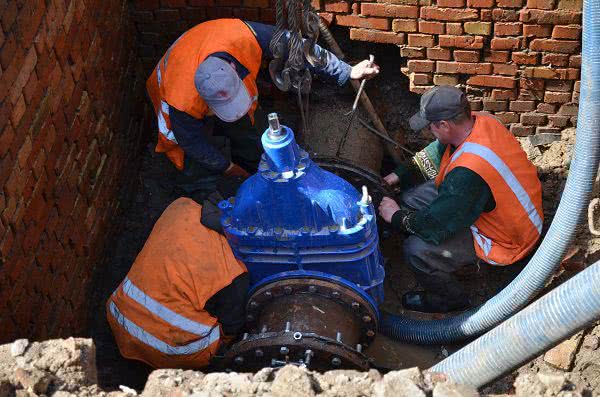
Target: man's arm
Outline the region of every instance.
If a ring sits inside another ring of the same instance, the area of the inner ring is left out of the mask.
[[[445,178],[439,188],[439,195],[427,208],[414,212],[403,210],[398,211],[391,217],[392,224],[395,229],[404,232],[415,234],[424,240],[435,244],[439,244],[453,235],[458,231],[468,228],[476,221],[483,212],[488,212],[494,209],[496,204],[489,186],[478,174],[464,167],[455,167]]]
[[[218,321],[222,324],[223,333],[228,336],[235,336],[243,327],[246,321],[245,314],[246,298],[249,287],[249,274],[246,272],[239,276],[229,285],[218,292],[206,302],[205,308],[211,315],[217,317]]]
[[[398,165],[395,170],[384,178],[387,183],[392,186],[399,185],[403,190],[435,178],[439,170],[441,159],[447,146],[442,144],[436,139],[422,150],[418,152],[411,158]]]
[[[342,61],[330,52],[315,44],[315,53],[318,54],[322,52],[326,53],[327,62],[325,66],[320,68],[309,66],[314,73],[322,77],[336,81],[338,85],[342,86],[350,79],[351,75],[352,67],[348,64]],[[267,58],[273,58],[269,45],[274,33],[274,26],[256,22],[252,22],[244,21],[253,31],[263,52],[263,56]],[[285,40],[289,40],[289,31],[284,37]]]
[[[169,116],[173,132],[178,144],[183,150],[185,154],[207,169],[219,172],[224,172],[230,165],[230,161],[216,148],[209,142],[207,138],[210,134],[212,126],[207,124],[206,120],[197,119],[170,106],[169,109]]]

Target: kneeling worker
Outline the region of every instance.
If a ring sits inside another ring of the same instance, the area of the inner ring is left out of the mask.
[[[450,86],[438,86],[424,93],[420,102],[420,111],[410,119],[411,128],[417,132],[428,127],[437,140],[414,157],[411,163],[400,167],[384,178],[388,184],[407,188],[419,178],[422,183],[402,193],[400,207],[392,198],[384,198],[379,207],[380,216],[397,230],[409,235],[403,245],[404,258],[424,290],[407,292],[401,299],[405,309],[423,312],[444,312],[467,309],[470,305],[469,297],[455,278],[455,272],[465,266],[474,266],[479,260],[495,267],[512,264],[527,256],[538,240],[543,227],[542,190],[535,166],[529,161],[516,138],[496,119],[488,115],[472,113],[465,95],[461,90]]]
[[[199,24],[182,35],[172,44],[155,68],[146,85],[157,116],[159,133],[156,152],[164,152],[180,172],[179,186],[191,193],[208,180],[213,180],[223,174],[230,176],[248,176],[248,171],[255,171],[262,152],[260,137],[265,128],[254,128],[254,116],[258,103],[258,92],[256,80],[263,59],[273,58],[269,47],[274,31],[274,26],[235,19],[218,19]],[[366,60],[352,67],[319,46],[315,46],[315,53],[324,55],[328,61],[325,66],[311,69],[316,73],[332,80],[341,86],[351,79],[374,77],[380,69]],[[258,116],[260,121],[266,121],[266,117]]]
[[[190,199],[180,198],[171,204],[160,217],[127,276],[107,301],[107,317],[120,351],[124,357],[142,361],[156,368],[204,368],[223,344],[232,339],[241,329],[245,322],[245,301],[249,283],[248,274],[244,264],[235,258],[225,237],[199,223],[203,207]]]

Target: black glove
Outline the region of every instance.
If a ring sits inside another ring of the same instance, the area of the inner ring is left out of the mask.
[[[221,218],[222,212],[218,205],[220,201],[224,200],[223,196],[217,190],[208,196],[202,203],[201,224],[210,229],[219,233],[219,234],[224,235],[221,223]]]

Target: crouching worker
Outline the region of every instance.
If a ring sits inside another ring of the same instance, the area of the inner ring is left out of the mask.
[[[404,258],[423,290],[407,292],[401,300],[405,309],[423,312],[446,312],[467,309],[471,304],[468,295],[454,275],[462,268],[472,266],[479,262],[494,266],[511,265],[527,256],[534,247],[542,232],[543,220],[541,185],[534,165],[530,162],[514,136],[496,118],[480,113],[472,113],[465,94],[455,87],[439,86],[424,93],[420,102],[420,111],[410,119],[411,128],[416,131],[428,128],[437,139],[413,158],[411,163],[399,168],[384,178],[389,185],[399,185],[403,190],[400,205],[390,198],[383,198],[379,208],[380,215],[397,230],[408,235],[403,246]]]
[[[207,366],[214,355],[241,330],[245,320],[244,310],[249,281],[247,271],[243,263],[235,258],[225,237],[201,224],[203,207],[190,199],[180,198],[167,207],[157,222],[128,274],[107,302],[107,317],[120,351],[124,357],[142,361],[156,368],[201,368]]]

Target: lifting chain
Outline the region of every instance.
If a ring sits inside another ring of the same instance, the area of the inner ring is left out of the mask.
[[[274,83],[281,91],[288,91],[293,88],[298,92],[298,102],[302,118],[304,132],[308,131],[308,97],[312,82],[309,66],[322,67],[327,64],[327,52],[316,50],[315,45],[319,35],[319,17],[308,0],[276,0],[276,24],[273,37],[270,43],[270,49],[274,58],[269,65],[269,72]]]

